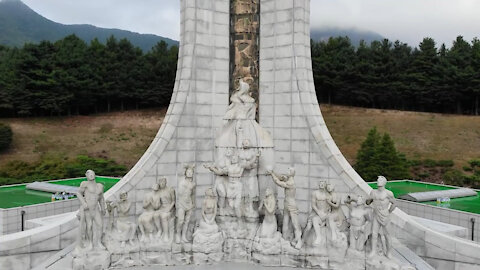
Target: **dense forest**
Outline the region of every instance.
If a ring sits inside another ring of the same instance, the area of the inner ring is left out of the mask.
[[[95,39],[88,44],[72,35],[54,43],[46,41],[36,44],[26,44],[20,48],[0,47],[0,117],[84,114],[141,108],[152,106],[166,106],[169,102],[175,78],[178,48],[161,42],[145,53],[126,39],[109,38],[105,45]],[[392,42],[388,40],[374,41],[369,44],[362,42],[356,48],[347,37],[331,38],[327,41],[317,42],[312,41],[312,56],[314,76],[319,101],[325,103],[376,108],[478,115],[480,94],[480,40],[465,41],[460,35],[449,49],[444,45],[438,47],[433,39],[425,38],[415,49],[400,41]]]
[[[424,38],[417,48],[412,48],[406,44],[399,41],[393,43],[386,39],[382,41],[373,41],[369,46],[362,41],[359,47],[355,48],[348,39],[343,37],[331,38],[326,42],[312,43],[312,52],[314,76],[317,93],[320,102],[363,107],[405,110],[478,115],[479,111],[480,81],[480,39],[467,42],[460,35],[448,50],[444,44],[437,48],[435,41],[430,38]]]
[[[113,36],[108,39],[105,45],[95,39],[88,44],[73,34],[55,43],[44,41],[38,44],[26,44],[21,48],[11,48],[0,45],[0,116],[38,116],[84,114],[122,110],[152,106],[164,106],[169,103],[175,78],[178,50],[176,46],[169,47],[165,42],[161,41],[148,52],[144,53],[140,48],[134,46],[126,39],[117,40]]]

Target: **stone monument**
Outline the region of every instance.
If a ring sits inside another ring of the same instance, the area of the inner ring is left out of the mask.
[[[103,219],[106,213],[106,206],[104,198],[104,189],[103,185],[95,182],[95,173],[91,170],[87,170],[85,175],[88,180],[81,183],[77,196],[81,204],[78,214],[79,222],[79,235],[75,249],[72,254],[73,258],[72,267],[75,270],[86,270],[91,267],[105,269],[111,265],[110,256],[102,242],[104,231],[104,224]]]
[[[144,164],[143,174],[132,172],[125,177],[131,179],[117,202],[107,202],[110,215],[109,231],[103,239],[103,226],[99,218],[105,213],[103,195],[82,185],[80,219],[85,221],[86,229],[80,231],[87,244],[105,252],[111,260],[109,266],[208,264],[222,262],[253,262],[267,266],[318,267],[322,269],[377,269],[384,264],[396,270],[402,266],[391,257],[391,236],[387,228],[390,213],[395,207],[394,199],[382,186],[383,178],[379,177],[379,191],[372,191],[366,204],[358,197],[344,195],[346,190],[335,191],[337,175],[324,165],[325,160],[316,160],[315,152],[322,151],[322,145],[314,142],[317,135],[315,115],[317,111],[311,75],[311,63],[309,55],[308,1],[227,0],[191,1],[182,2],[182,34],[178,75],[172,102],[158,137],[147,153],[156,157],[147,160],[151,167]],[[129,218],[131,206],[126,192],[136,193],[138,224],[134,226]],[[79,258],[91,257],[91,249],[79,251]],[[75,259],[74,264],[88,267],[87,261]],[[371,243],[369,250],[372,260],[367,263],[367,243]],[[272,168],[288,172],[278,175]],[[349,207],[350,220],[343,211]],[[371,220],[367,209],[371,207],[373,213]],[[366,228],[370,219],[372,230]],[[384,248],[378,252],[379,241]],[[318,190],[309,189],[312,183]],[[370,232],[372,241],[367,242]],[[109,249],[103,248],[102,240]]]
[[[388,257],[393,236],[387,228],[389,220],[405,223],[408,228],[420,228],[397,211],[389,215],[395,204],[383,189],[373,192],[351,167],[337,148],[324,123],[315,94],[310,53],[310,0],[181,0],[181,31],[177,77],[170,105],[161,128],[146,153],[129,173],[105,195],[109,204],[97,202],[100,215],[104,206],[109,209],[111,235],[103,233],[103,224],[94,226],[97,235],[104,235],[100,242],[95,242],[89,233],[84,208],[79,211],[81,247],[88,246],[90,237],[97,247],[94,252],[102,252],[111,260],[107,267],[203,264],[222,262],[254,263],[271,266],[308,267],[326,269],[403,269],[410,267]],[[73,259],[72,265],[85,268],[91,250],[82,248],[58,261]],[[132,242],[129,229],[131,220],[136,220],[137,230]],[[113,248],[108,241],[118,241],[118,246],[127,246],[122,254]],[[69,220],[62,223],[74,227],[78,221]],[[128,198],[120,198],[120,194],[128,194]],[[284,176],[273,172],[278,172],[288,172]],[[101,244],[106,245],[108,250],[101,249]],[[428,245],[436,250],[438,246]]]

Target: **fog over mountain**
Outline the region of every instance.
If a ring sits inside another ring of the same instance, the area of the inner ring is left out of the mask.
[[[358,46],[358,45],[362,39],[369,45],[372,41],[379,40],[383,40],[384,38],[383,36],[377,33],[370,31],[361,30],[353,28],[326,27],[319,28],[313,28],[311,31],[311,38],[316,41],[327,41],[330,37],[345,36],[349,37],[353,45]]]

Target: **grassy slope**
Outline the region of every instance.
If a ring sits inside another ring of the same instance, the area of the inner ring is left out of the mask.
[[[64,155],[68,157],[74,157],[80,154],[86,154],[97,157],[105,157],[114,159],[119,163],[131,167],[135,164],[150,144],[162,122],[166,110],[148,110],[146,111],[133,111],[122,113],[114,113],[91,116],[85,116],[54,118],[3,119],[0,120],[11,125],[14,135],[13,146],[8,152],[1,155],[0,166],[11,160],[22,160],[31,162],[39,159],[43,154],[56,155]]]
[[[376,126],[380,132],[388,132],[394,140],[398,150],[406,154],[408,159],[418,159],[453,160],[457,168],[461,168],[470,159],[480,157],[480,117],[411,112],[343,107],[322,105],[322,110],[327,124],[333,137],[337,143],[340,149],[350,162],[354,162],[356,154],[369,129]]]
[[[10,123],[14,132],[14,141],[12,149],[0,157],[0,165],[12,159],[32,161],[40,158],[41,154],[64,154],[71,157],[81,154],[87,154],[93,156],[110,158],[129,167],[133,166],[146,149],[155,135],[162,121],[165,110],[148,110],[87,116],[56,118],[0,119],[0,121]],[[450,159],[455,161],[456,167],[460,168],[470,159],[480,157],[480,117],[446,115],[410,112],[390,111],[322,105],[322,111],[332,135],[343,153],[350,162],[354,162],[356,154],[369,129],[376,125],[380,132],[389,132],[395,141],[397,148],[406,154],[408,159]]]

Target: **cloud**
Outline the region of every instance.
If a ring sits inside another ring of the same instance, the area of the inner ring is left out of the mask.
[[[331,26],[351,28],[355,27],[360,29],[373,31],[393,40],[398,39],[415,47],[425,37],[432,37],[439,43],[445,43],[450,44],[458,35],[462,35],[468,40],[480,35],[480,19],[478,19],[480,7],[480,1],[476,0],[333,0],[311,0],[312,27]],[[143,33],[151,33],[179,40],[179,18],[180,0],[102,0],[98,1],[90,0],[24,0],[25,3],[44,16],[55,21],[68,24],[92,24],[100,27],[117,28]]]
[[[450,44],[458,35],[462,35],[469,40],[476,36],[480,36],[480,22],[479,17],[480,1],[475,0],[352,0],[312,0],[312,21],[312,26],[320,26],[325,25],[329,26],[356,27],[377,32],[386,37],[393,40],[397,39],[415,46],[425,37],[432,37],[439,43]]]

